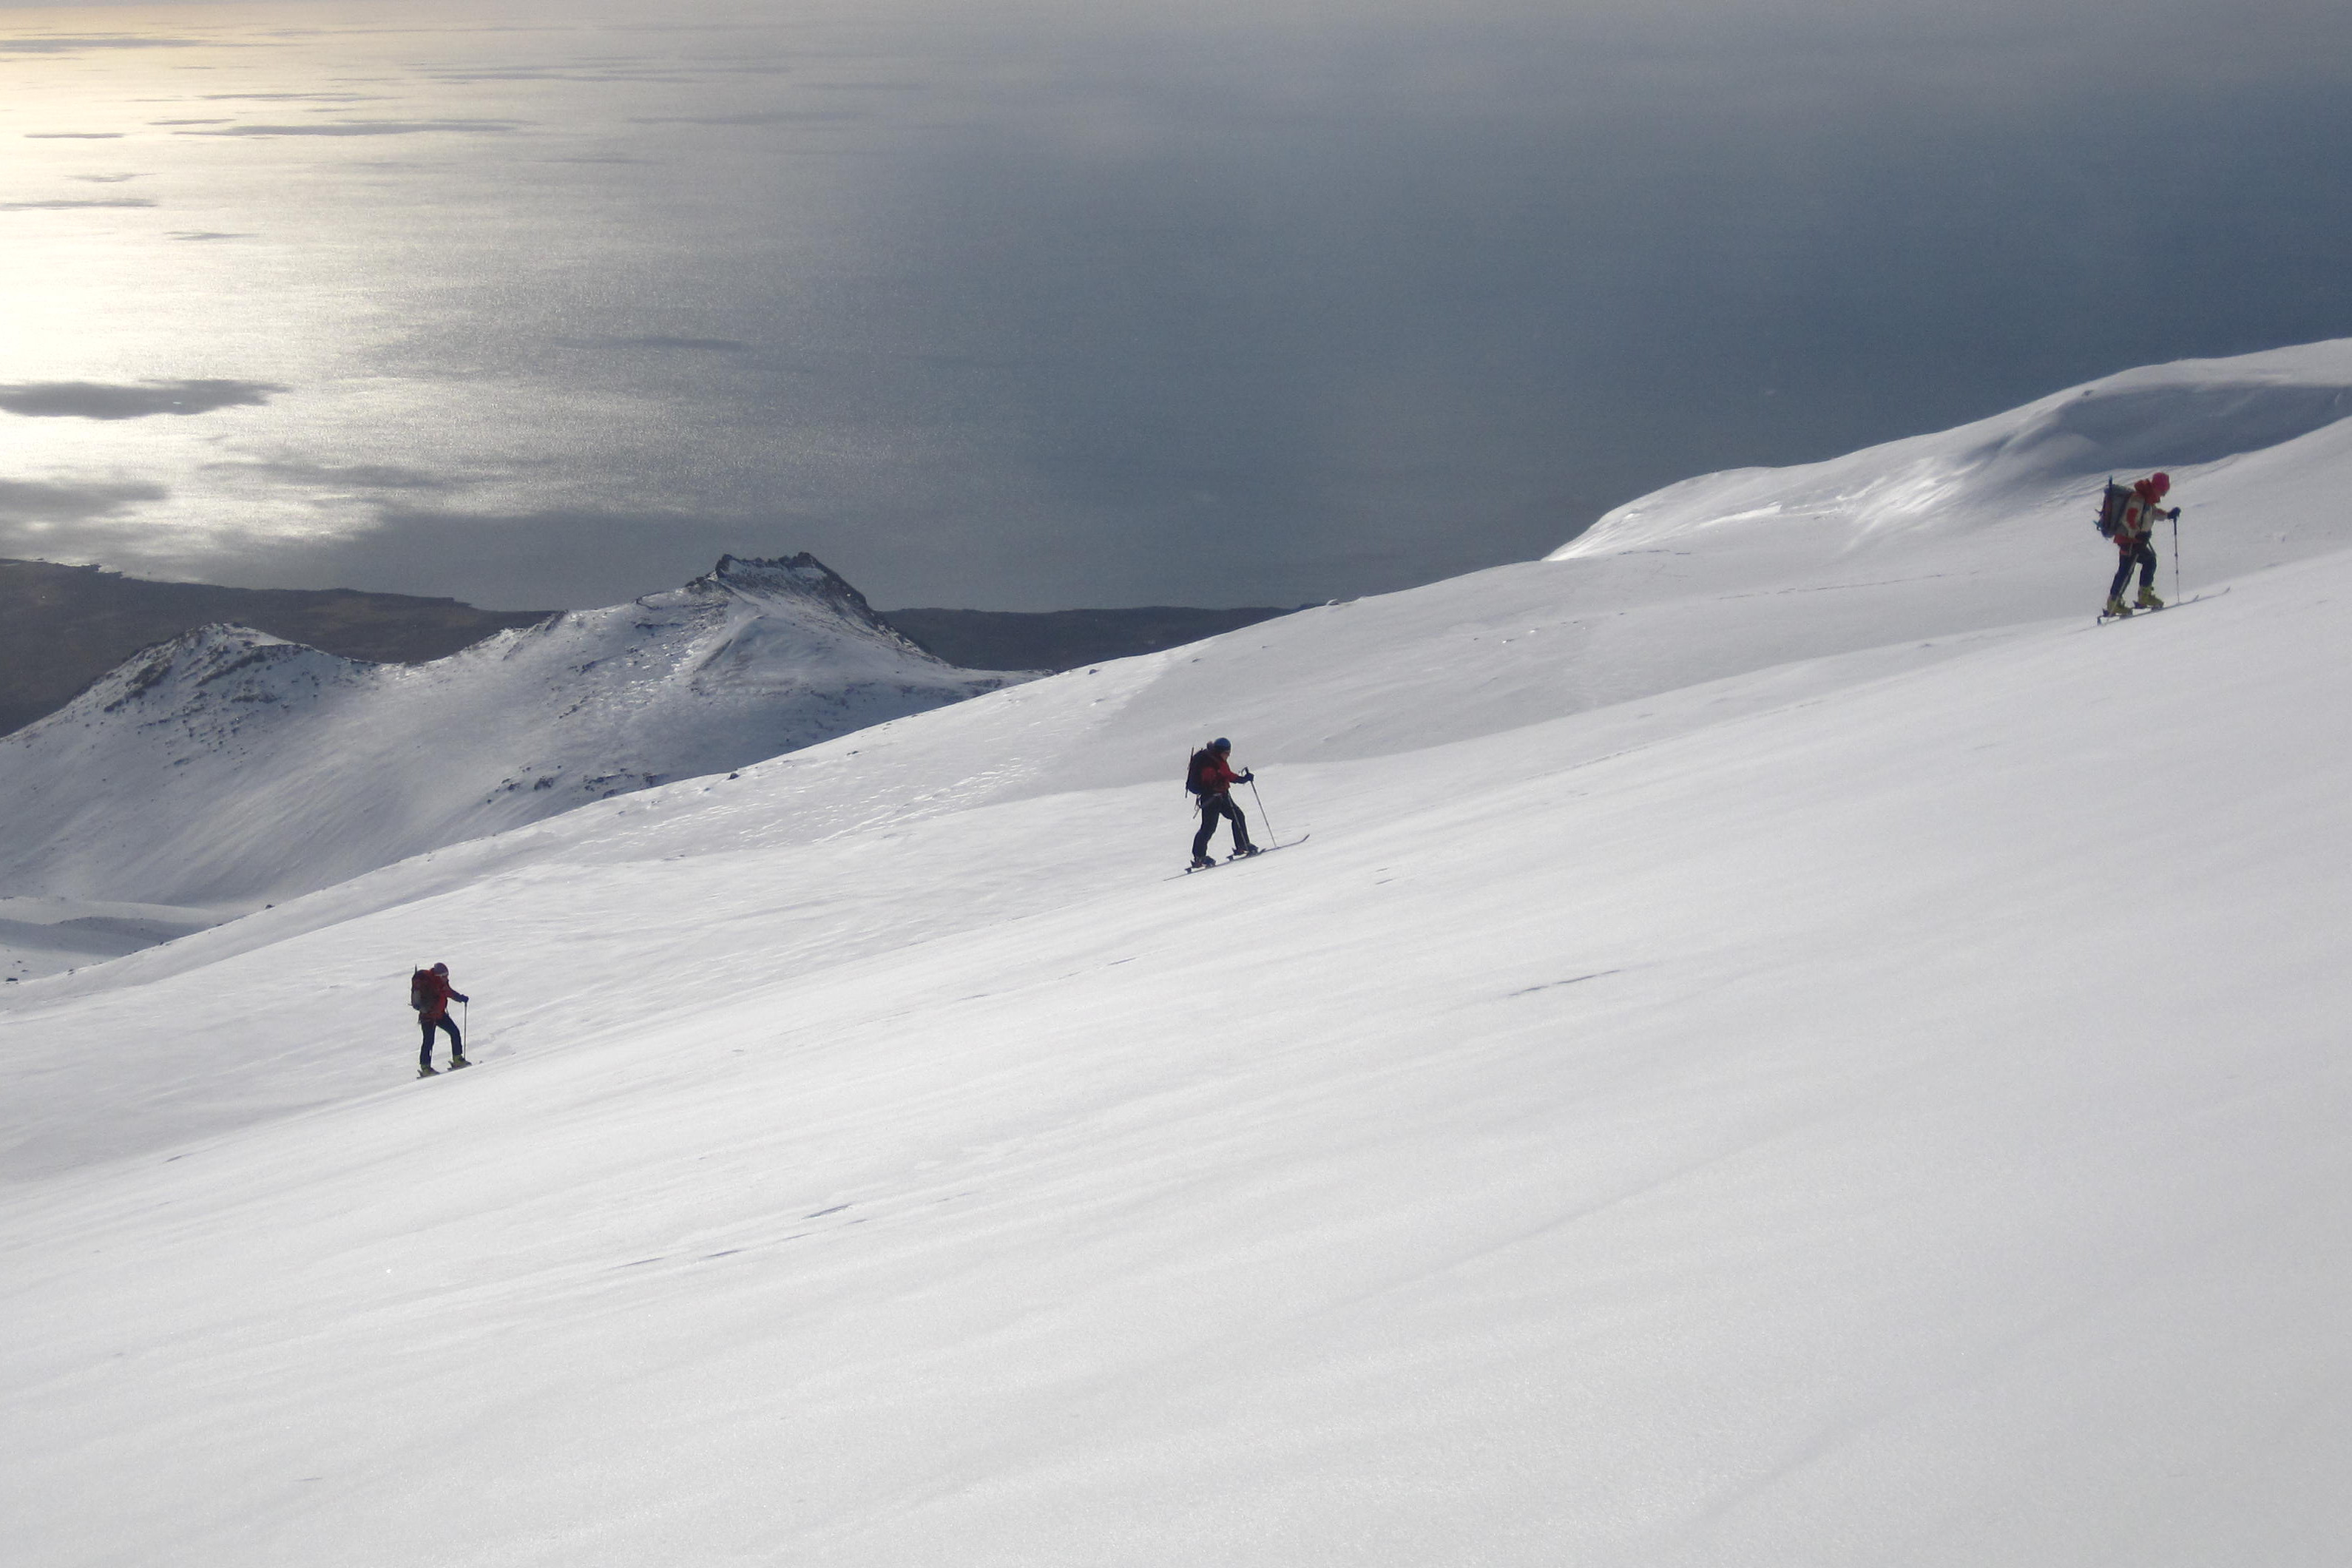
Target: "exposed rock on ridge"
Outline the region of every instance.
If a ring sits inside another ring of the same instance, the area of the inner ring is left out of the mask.
[[[723,772],[868,725],[993,689],[1022,676],[954,669],[910,642],[877,616],[856,590],[810,554],[768,561],[729,558],[681,588],[501,633],[432,664],[397,667],[345,659],[245,626],[208,626],[139,652],[63,710],[0,742],[0,788],[16,807],[0,826],[0,893],[235,907],[329,884],[392,860],[682,776]]]

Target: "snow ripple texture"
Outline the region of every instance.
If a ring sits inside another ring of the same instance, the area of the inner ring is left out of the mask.
[[[2334,1563],[2352,1533],[2352,1381],[2341,1304],[2352,1292],[2352,986],[2339,948],[2352,915],[2352,742],[2339,719],[2352,652],[2352,342],[2128,373],[1972,426],[1798,469],[1707,476],[1633,503],[1551,559],[1297,615],[1185,647],[984,693],[743,767],[662,784],[380,868],[207,931],[0,993],[0,1559],[22,1563],[521,1568],[772,1562],[843,1568],[1059,1568],[1110,1564],[1465,1568]],[[2159,463],[2174,472],[2189,583],[2231,592],[2178,612],[2095,628],[2115,553],[2091,527],[2100,483]],[[1218,876],[1178,879],[1191,829],[1175,776],[1191,744],[1226,733],[1292,849]],[[416,1083],[404,975],[440,957],[473,998],[474,1069]],[[331,706],[333,668],[224,641],[213,689]],[[173,780],[150,779],[142,833],[176,830]]]

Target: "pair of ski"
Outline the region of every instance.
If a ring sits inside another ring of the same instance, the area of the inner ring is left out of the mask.
[[[2102,612],[2094,624],[2103,626],[2111,622],[2158,614],[2168,609],[2176,609],[2213,598],[2217,598],[2229,592],[2229,586],[2209,593],[2203,593],[2159,605],[2148,607],[2133,606],[2121,616]]]
[[[1293,847],[1306,841],[1312,834],[1307,834],[1289,842],[1259,847],[1254,853],[1231,855],[1223,860],[1203,865],[1188,866],[1181,875],[1184,876],[1232,865],[1239,861],[1256,858],[1280,848]]]

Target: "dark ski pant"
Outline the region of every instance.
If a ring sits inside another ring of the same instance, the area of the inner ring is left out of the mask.
[[[457,1025],[445,1013],[435,1018],[420,1018],[422,1036],[420,1068],[430,1067],[436,1029],[446,1031],[449,1038],[452,1059],[463,1057],[463,1043]]]
[[[1192,844],[1192,857],[1197,860],[1205,856],[1209,842],[1221,820],[1231,820],[1234,849],[1237,853],[1251,847],[1244,815],[1233,801],[1228,792],[1202,797],[1201,809],[1202,821]]]
[[[2135,550],[2120,552],[2122,558],[2110,589],[2110,600],[2116,598],[2122,595],[2135,565],[2140,568],[2140,585],[2143,590],[2151,590],[2158,567],[2158,558],[2149,538],[2142,538]]]

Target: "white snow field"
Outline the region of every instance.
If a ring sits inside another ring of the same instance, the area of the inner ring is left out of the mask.
[[[28,1564],[2328,1564],[2352,1536],[2352,1058],[2345,1050],[2352,642],[2352,342],[2132,373],[1979,425],[1805,469],[1713,477],[1626,508],[1554,559],[1292,616],[1189,647],[998,691],[719,777],[671,784],[404,862],[165,946],[0,993],[0,1558]],[[2088,522],[2101,479],[2161,462],[2175,474],[2193,605],[2095,628],[2114,555]],[[1190,744],[1229,732],[1290,848],[1190,879],[1178,776]],[[477,1002],[473,1070],[414,1081],[404,974],[438,957]]]
[[[446,844],[519,826],[670,778],[719,772],[1027,678],[950,668],[878,621],[860,595],[811,555],[779,561],[723,560],[684,588],[497,635],[446,658],[414,667],[350,660],[246,627],[205,626],[134,656],[60,711],[0,740],[0,893],[61,900],[137,900],[238,913]]]
[[[219,923],[220,911],[130,902],[0,896],[0,977],[15,982],[119,956]]]

